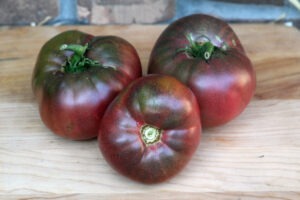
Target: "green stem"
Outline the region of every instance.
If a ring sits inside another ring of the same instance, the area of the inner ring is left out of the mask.
[[[63,67],[64,71],[68,73],[79,73],[84,71],[87,70],[88,67],[93,66],[97,66],[101,65],[98,62],[98,61],[85,57],[85,54],[88,48],[88,44],[85,44],[84,46],[77,44],[64,44],[60,46],[60,50],[62,51],[66,50],[73,51],[74,54],[69,58]]]
[[[88,47],[88,44],[85,44],[84,46],[77,44],[64,44],[60,46],[60,50],[70,50],[74,52],[76,54],[80,56],[83,56],[85,53]]]
[[[155,143],[159,141],[161,136],[161,130],[153,126],[147,124],[143,126],[142,127],[140,131],[143,142],[147,145],[150,145]]]
[[[186,35],[188,42],[189,40],[189,45],[184,48],[178,49],[177,53],[178,52],[183,52],[193,58],[201,58],[207,61],[211,58],[214,52],[218,47],[214,46],[209,40],[205,42],[198,42],[194,41],[191,35]]]
[[[204,43],[203,43],[201,48],[202,52],[200,53],[203,53],[203,57],[205,60],[209,60],[211,57],[214,51],[215,47],[211,42],[206,42]]]

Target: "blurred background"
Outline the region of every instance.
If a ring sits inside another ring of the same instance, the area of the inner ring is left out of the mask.
[[[201,0],[107,0],[14,0],[12,1],[0,0],[0,25],[18,26],[23,25],[35,26],[44,25],[55,25],[90,24],[94,25],[109,24],[153,24],[168,23],[178,18],[194,13],[204,13],[216,16],[230,22],[266,22],[283,23],[289,26],[298,26],[300,19],[300,0]]]

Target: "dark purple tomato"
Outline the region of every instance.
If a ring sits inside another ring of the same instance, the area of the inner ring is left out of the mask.
[[[76,140],[81,140],[93,138],[97,136],[99,127],[99,123],[106,108],[116,95],[135,79],[141,76],[141,64],[137,53],[133,46],[122,38],[111,36],[96,37],[79,31],[66,31],[49,40],[42,48],[37,59],[32,79],[32,85],[34,93],[39,104],[39,109],[41,118],[45,125],[55,133],[64,137]]]
[[[162,33],[156,43],[152,51],[149,63],[148,70],[148,74],[163,74],[173,76],[185,84],[194,92],[201,110],[201,118],[203,127],[211,127],[223,124],[231,120],[240,114],[246,107],[252,98],[256,85],[255,73],[252,65],[235,33],[226,22],[208,15],[196,14],[179,19],[168,26]]]
[[[164,181],[172,177],[180,171],[192,157],[200,141],[201,129],[200,117],[198,105],[195,97],[191,90],[173,77],[160,75],[150,75],[136,80],[117,96],[107,109],[102,119],[98,136],[99,146],[104,157],[111,166],[120,173],[134,180],[145,183],[156,183]]]

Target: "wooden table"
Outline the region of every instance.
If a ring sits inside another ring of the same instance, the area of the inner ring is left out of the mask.
[[[201,143],[196,154],[186,168],[174,178],[164,183],[155,185],[145,185],[134,182],[123,177],[116,173],[104,160],[98,149],[96,140],[80,142],[76,142],[63,139],[53,134],[44,126],[39,117],[37,104],[33,96],[30,83],[33,68],[38,53],[43,43],[55,35],[67,29],[78,29],[96,35],[118,35],[127,39],[136,47],[140,55],[145,73],[150,51],[155,41],[165,26],[101,26],[0,28],[0,187],[1,199],[101,199],[188,199],[199,199],[208,200],[223,199],[300,199],[300,35],[297,29],[271,24],[262,25],[252,24],[244,25],[240,24],[232,26],[239,36],[245,48],[255,67],[257,74],[257,88],[255,96],[246,110],[235,120],[221,127],[205,130]]]

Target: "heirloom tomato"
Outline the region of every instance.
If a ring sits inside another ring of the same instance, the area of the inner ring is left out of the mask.
[[[32,85],[34,93],[39,104],[40,116],[45,125],[58,135],[75,140],[81,140],[97,137],[99,122],[107,106],[120,91],[127,85],[135,79],[141,76],[141,64],[137,52],[131,44],[123,39],[115,36],[94,36],[78,31],[73,30],[61,33],[46,42],[39,53],[33,74],[32,81]]]
[[[136,80],[117,96],[107,109],[102,119],[98,137],[99,145],[101,151],[104,157],[110,165],[120,173],[134,180],[145,183],[158,183],[170,178],[176,174],[185,166],[192,156],[196,149],[199,143],[201,134],[201,125],[198,105],[195,97],[191,90],[183,84],[171,76],[155,75],[149,75]]]
[[[252,65],[244,50],[238,37],[227,23],[219,19],[207,15],[195,14],[179,19],[168,26],[159,37],[152,51],[149,63],[148,73],[163,74],[174,76],[188,86],[194,93],[200,106],[202,123],[203,127],[211,127],[223,124],[238,116],[245,108],[248,104],[254,92],[256,84],[255,73]]]

